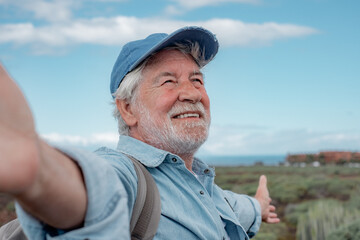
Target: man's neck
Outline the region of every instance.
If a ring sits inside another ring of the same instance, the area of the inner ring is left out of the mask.
[[[190,171],[192,172],[192,167],[194,156],[194,154],[187,154],[183,155],[185,154],[180,155],[182,154],[178,155],[184,160],[186,168]]]

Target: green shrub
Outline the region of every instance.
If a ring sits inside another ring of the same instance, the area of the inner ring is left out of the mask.
[[[350,209],[356,209],[360,210],[360,187],[358,187],[358,189],[354,191],[350,197],[349,201],[347,203],[347,207]]]
[[[293,177],[285,176],[280,176],[268,185],[270,190],[269,190],[271,194],[271,198],[275,200],[280,203],[289,203],[296,202],[305,197],[307,194],[309,186],[309,181],[301,176],[291,176]]]
[[[354,223],[343,226],[333,231],[329,234],[328,235],[326,239],[329,240],[340,240],[338,239],[345,240],[359,240],[360,238],[360,219],[357,219]]]
[[[348,200],[350,197],[351,193],[354,188],[354,184],[350,181],[342,179],[336,178],[332,179],[331,178],[331,183],[328,188],[329,194],[328,196],[336,198],[342,200]]]
[[[277,224],[270,224],[262,223],[260,230],[255,236],[253,239],[254,240],[272,240],[285,239],[289,239],[287,236],[287,228],[285,223],[281,222]]]
[[[345,226],[357,219],[360,218],[360,211],[356,211],[354,210],[350,211],[344,208],[340,202],[333,200],[323,200],[317,202],[312,206],[309,209],[305,214],[300,216],[298,220],[296,236],[297,240],[325,240],[328,235],[335,229],[339,228],[341,226]]]
[[[9,202],[6,206],[6,210],[11,212],[15,212],[15,205],[14,201]]]
[[[288,204],[285,209],[285,219],[291,226],[296,227],[299,219],[302,215],[305,215],[308,211],[310,207],[310,206],[314,204],[314,201],[307,201],[302,203],[296,204]]]

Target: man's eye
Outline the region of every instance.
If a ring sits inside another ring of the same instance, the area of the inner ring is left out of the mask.
[[[192,80],[194,81],[193,82],[197,84],[201,84],[202,86],[203,82],[201,79],[197,78]]]
[[[173,80],[169,80],[171,79],[165,81],[161,84],[164,85],[175,84],[175,81]]]

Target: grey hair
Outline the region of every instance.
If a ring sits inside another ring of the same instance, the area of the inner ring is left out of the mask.
[[[156,52],[151,55],[143,62],[137,67],[125,76],[117,90],[113,95],[115,99],[113,100],[114,107],[113,114],[114,118],[118,120],[118,131],[120,135],[130,135],[130,129],[123,119],[118,109],[116,104],[116,100],[122,100],[126,101],[131,104],[134,104],[137,98],[138,92],[137,90],[142,80],[142,73],[146,66],[152,58],[157,52]],[[191,42],[187,43],[178,43],[173,46],[162,49],[159,51],[166,50],[172,50],[170,49],[178,50],[185,54],[189,54],[194,60],[200,68],[204,67],[209,61],[205,61],[205,49],[200,49],[198,42],[194,43]]]

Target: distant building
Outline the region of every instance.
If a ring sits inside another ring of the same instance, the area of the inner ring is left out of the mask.
[[[335,164],[339,165],[353,163],[360,163],[360,152],[340,151],[321,151],[321,152],[313,154],[307,153],[308,154],[301,153],[303,154],[288,154],[285,161],[292,165],[302,165],[303,163],[308,164],[315,166],[331,164]]]
[[[312,164],[313,167],[317,167],[321,166],[320,162],[318,161],[314,161]]]

